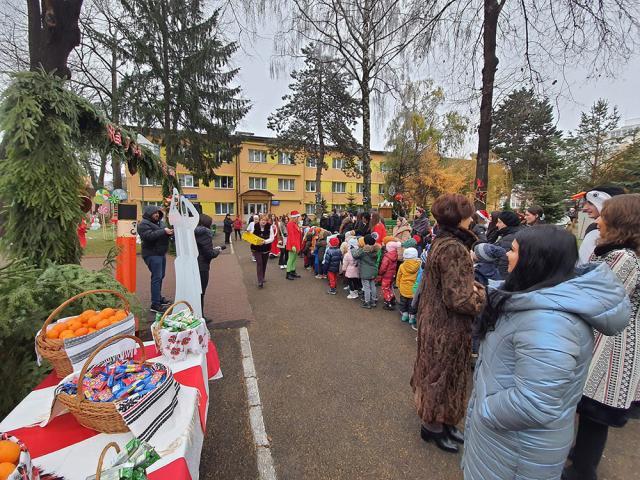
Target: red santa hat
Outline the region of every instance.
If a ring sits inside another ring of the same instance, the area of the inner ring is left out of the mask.
[[[476,214],[485,221],[488,222],[491,220],[490,215],[487,210],[478,210],[477,209]]]
[[[289,214],[290,218],[295,218],[300,216],[300,215],[299,211],[295,210],[294,210]]]

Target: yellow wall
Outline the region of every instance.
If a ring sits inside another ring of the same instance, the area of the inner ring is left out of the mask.
[[[225,215],[215,215],[215,202],[234,203],[234,213],[241,213],[244,219],[242,194],[249,190],[249,177],[267,178],[267,189],[272,195],[272,201],[280,201],[279,205],[271,205],[271,211],[278,215],[297,210],[304,213],[306,204],[315,204],[315,192],[305,192],[305,181],[310,180],[315,181],[315,168],[307,168],[303,162],[293,165],[280,165],[276,156],[269,153],[269,147],[265,141],[257,139],[243,139],[239,155],[230,163],[223,164],[216,170],[216,174],[222,176],[230,176],[234,178],[233,189],[214,188],[214,181],[207,187],[200,182],[198,187],[183,187],[183,194],[194,194],[198,197],[190,201],[200,203],[204,213],[211,215],[215,222],[221,222]],[[321,191],[330,209],[334,204],[343,205],[348,203],[347,192],[355,193],[355,204],[362,204],[362,195],[356,192],[356,183],[362,183],[362,178],[349,177],[341,170],[332,168],[332,156],[328,155],[325,161],[330,168],[323,170]],[[141,186],[138,174],[127,177],[128,203],[136,203],[141,217],[143,202],[161,202],[161,188],[153,186]],[[379,153],[372,153],[372,204],[375,206],[384,200],[384,196],[379,194],[379,185],[384,183],[384,176],[380,170],[380,163],[385,157]],[[267,159],[266,163],[253,163],[249,161],[249,150],[261,150],[266,152]],[[294,191],[278,191],[278,179],[294,179]],[[346,193],[332,193],[332,184],[334,182],[346,182]],[[177,174],[184,174],[189,172],[183,167],[178,165]],[[165,157],[163,149],[161,156]]]

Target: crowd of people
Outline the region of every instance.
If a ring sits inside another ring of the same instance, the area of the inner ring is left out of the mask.
[[[544,211],[533,205],[522,215],[507,210],[498,212],[476,211],[464,195],[446,194],[434,201],[431,212],[436,222],[432,227],[427,211],[418,208],[412,223],[400,216],[389,233],[378,212],[330,212],[315,226],[307,216],[296,211],[280,217],[264,214],[251,217],[245,229],[262,240],[251,245],[258,287],[263,289],[270,256],[276,260],[290,282],[300,278],[298,256],[302,257],[301,267],[327,283],[327,294],[337,295],[341,277],[347,300],[361,300],[362,308],[398,310],[400,319],[417,330],[417,354],[410,383],[420,424],[421,438],[455,454],[464,443],[462,466],[466,480],[561,478],[567,480],[595,480],[610,427],[623,427],[640,397],[640,344],[637,340],[640,299],[640,194],[625,194],[622,188],[603,186],[587,192],[583,209],[593,221],[581,243],[565,228],[544,224]],[[157,257],[171,231],[160,224],[157,211],[148,210],[142,225],[143,257],[152,272],[152,301],[164,301],[153,279],[163,275],[164,265]],[[225,223],[225,242],[244,225],[239,216]],[[473,388],[469,401],[465,401],[472,370]]]

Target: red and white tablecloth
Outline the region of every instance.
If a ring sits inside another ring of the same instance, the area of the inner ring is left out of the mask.
[[[122,447],[133,437],[131,433],[105,434],[83,427],[68,413],[55,417],[45,428],[38,425],[48,417],[58,379],[52,373],[26,397],[0,424],[0,431],[11,433],[23,441],[29,449],[33,463],[42,473],[69,480],[84,480],[95,472],[100,452],[110,442],[115,442]],[[199,463],[207,417],[209,392],[208,380],[222,377],[216,346],[211,341],[208,354],[189,354],[185,360],[171,361],[161,356],[152,342],[145,342],[146,359],[166,364],[172,369],[175,378],[181,385],[178,406],[171,418],[154,438],[153,445],[161,458],[147,470],[149,480],[196,480],[199,476]],[[106,456],[106,466],[115,451]]]

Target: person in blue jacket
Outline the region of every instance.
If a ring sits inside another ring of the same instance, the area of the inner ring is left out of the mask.
[[[577,272],[574,268],[578,255],[575,237],[561,228],[549,224],[519,231],[508,254],[509,277],[499,289],[489,288],[489,302],[481,321],[481,345],[474,376],[474,387],[469,402],[465,427],[465,444],[462,464],[465,480],[540,479],[559,479],[573,441],[575,412],[586,380],[593,349],[593,328],[611,336],[624,329],[629,318],[630,302],[624,289],[607,265],[591,266]]]

